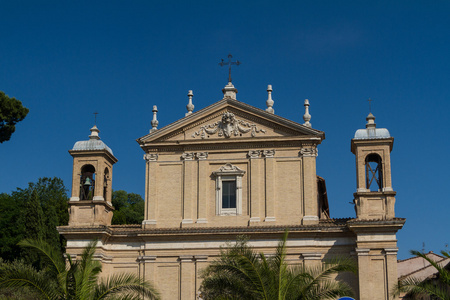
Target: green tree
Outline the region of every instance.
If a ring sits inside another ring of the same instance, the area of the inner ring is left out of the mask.
[[[348,259],[329,261],[316,268],[308,268],[304,266],[289,266],[286,261],[286,240],[288,235],[287,230],[277,247],[275,256],[267,256],[262,253],[256,253],[254,249],[250,247],[245,239],[238,240],[236,244],[222,249],[219,259],[206,268],[202,276],[203,280],[200,291],[203,299],[257,299],[274,300],[289,299],[306,300],[335,299],[340,296],[350,296],[354,293],[347,284],[339,281],[333,281],[331,277],[338,273],[348,271],[356,273],[355,261]]]
[[[145,202],[140,195],[133,193],[128,193],[122,190],[113,191],[112,196],[112,203],[115,209],[112,220],[112,225],[129,224],[141,224],[144,218],[144,212]]]
[[[24,238],[25,227],[23,222],[19,222],[23,215],[22,206],[16,201],[14,201],[13,197],[3,192],[0,196],[0,255],[3,259],[11,261],[15,259],[20,251],[20,249],[17,243]]]
[[[65,245],[65,240],[57,231],[56,226],[68,225],[68,202],[67,191],[61,179],[55,177],[51,178],[44,177],[33,183],[29,183],[27,188],[23,189],[19,188],[10,195],[6,194],[0,194],[0,257],[6,260],[11,261],[17,258],[21,251],[17,244],[21,240],[27,237],[35,238],[40,236],[50,243],[55,247],[59,247],[64,253]],[[32,194],[38,201],[39,205],[30,203]],[[42,222],[43,226],[33,224]]]
[[[430,258],[426,256],[426,254],[422,252],[411,250],[410,253],[424,259],[432,265],[437,270],[437,277],[432,279],[422,280],[414,278],[407,278],[399,281],[395,288],[394,295],[399,296],[402,292],[408,295],[409,299],[423,299],[424,296],[430,296],[430,299],[450,300],[450,272],[447,266],[440,265]],[[450,251],[441,251],[441,254],[450,259]]]
[[[21,121],[25,118],[29,111],[26,107],[24,107],[20,101],[14,98],[9,98],[5,93],[0,91],[0,143],[10,140],[11,136],[15,131],[15,125]]]
[[[67,299],[75,300],[114,299],[141,299],[143,295],[149,299],[159,299],[159,294],[151,284],[143,281],[133,274],[120,274],[114,275],[104,280],[99,280],[99,276],[102,270],[101,263],[93,259],[96,245],[96,241],[91,242],[84,250],[80,260],[72,261],[69,255],[69,262],[67,265],[62,254],[46,242],[34,240],[23,240],[20,245],[37,251],[41,256],[45,266],[43,270],[39,271],[32,266],[27,264],[13,263],[5,263],[0,266],[0,288],[26,288],[39,294],[40,298],[60,300]]]

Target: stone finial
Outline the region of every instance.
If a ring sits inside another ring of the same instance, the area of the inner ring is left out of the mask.
[[[227,98],[234,99],[232,100],[237,100],[236,98],[237,90],[232,83],[233,82],[228,82],[228,83],[222,90],[222,91],[224,95],[224,99]]]
[[[372,113],[368,113],[370,114],[366,117],[367,124],[366,122],[366,128],[376,128],[375,117]]]
[[[304,121],[305,121],[304,125],[308,127],[311,127],[311,123],[309,122],[311,119],[311,115],[309,113],[309,106],[310,106],[308,98],[307,100],[306,98],[304,102],[305,110],[305,114],[303,116]]]
[[[266,111],[270,113],[274,114],[274,110],[273,107],[274,101],[272,99],[272,85],[268,85],[267,89],[268,95],[268,100],[266,102],[267,107]]]
[[[92,139],[98,140],[100,139],[99,134],[100,131],[99,130],[95,124],[90,130],[91,131],[91,135],[89,135],[89,138]]]
[[[189,90],[188,93],[189,102],[186,107],[188,112],[184,115],[186,116],[191,115],[195,107],[192,102],[193,95],[193,91],[191,90]]]
[[[152,113],[153,111],[153,118],[151,122],[152,128],[150,131],[151,132],[155,131],[156,129],[157,131],[157,127],[159,123],[157,119],[157,114],[158,110],[156,105],[154,105],[153,108]]]

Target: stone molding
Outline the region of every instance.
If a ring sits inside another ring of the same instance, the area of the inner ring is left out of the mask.
[[[252,150],[248,151],[248,155],[247,153],[248,158],[252,159],[255,158],[259,158],[261,151],[259,150]]]
[[[302,253],[300,257],[301,258],[303,258],[303,260],[321,260],[322,258],[322,254],[318,253]]]
[[[137,258],[137,262],[140,263],[146,263],[155,262],[157,257],[158,256],[140,256]]]
[[[195,154],[197,159],[200,160],[206,160],[208,157],[208,152],[198,152]]]
[[[156,153],[148,153],[144,154],[144,160],[146,160],[148,162],[153,161],[157,161],[158,159],[158,154]]]
[[[185,152],[187,153],[183,153],[181,156],[181,159],[186,161],[193,160],[194,160],[195,154],[192,152]]]
[[[366,248],[356,248],[355,250],[358,256],[368,256],[370,251],[370,249]]]
[[[194,260],[194,256],[190,255],[183,255],[178,257],[180,258],[178,259],[181,263],[188,262],[193,262]]]
[[[299,156],[302,157],[317,157],[318,155],[318,149],[314,147],[310,147],[312,148],[302,148],[299,153]]]
[[[273,158],[275,154],[275,150],[263,150],[262,153],[263,156],[267,158]]]

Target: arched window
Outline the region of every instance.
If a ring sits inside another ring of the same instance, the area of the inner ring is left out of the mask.
[[[104,200],[107,200],[108,182],[109,178],[109,172],[108,168],[105,168],[104,173],[103,191],[103,196]]]
[[[382,177],[382,161],[381,157],[377,154],[369,154],[366,158],[366,189],[369,189],[371,191],[382,191],[383,186]]]
[[[95,168],[91,165],[85,165],[81,168],[80,185],[80,200],[92,200],[94,195],[95,183]]]

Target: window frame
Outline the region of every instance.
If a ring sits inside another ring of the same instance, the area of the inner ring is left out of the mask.
[[[216,207],[216,215],[225,216],[229,216],[242,215],[242,178],[246,172],[235,166],[234,167],[231,163],[227,163],[212,174],[216,177],[216,197],[215,201]],[[235,181],[236,185],[236,208],[223,208],[223,181]]]

